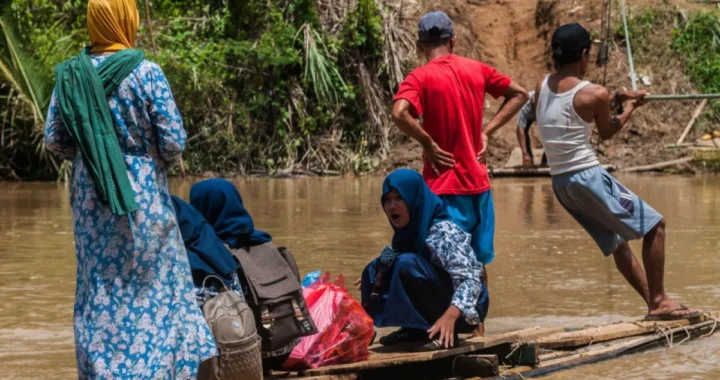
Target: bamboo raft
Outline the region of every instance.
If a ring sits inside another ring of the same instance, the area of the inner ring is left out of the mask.
[[[644,321],[621,322],[573,329],[558,327],[536,327],[492,336],[474,337],[462,340],[455,348],[430,352],[409,352],[412,346],[398,347],[384,347],[377,345],[370,347],[370,358],[365,361],[313,369],[297,373],[286,373],[272,378],[304,380],[407,379],[439,379],[456,378],[479,379],[521,379],[545,375],[561,370],[605,360],[662,345],[671,346],[714,334],[719,326],[720,311],[689,320],[648,322]]]

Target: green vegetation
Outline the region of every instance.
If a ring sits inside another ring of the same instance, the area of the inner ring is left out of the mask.
[[[670,71],[674,62],[679,62],[685,74],[699,93],[720,93],[720,13],[716,11],[701,11],[688,14],[666,5],[659,7],[646,9],[629,19],[629,26],[636,64],[652,64]],[[720,122],[720,100],[711,100],[700,121],[697,130],[702,131],[715,130]],[[616,28],[618,40],[624,40],[624,32],[619,24]],[[669,87],[666,82],[658,85]]]
[[[720,15],[716,12],[700,12],[691,16],[688,22],[676,29],[674,33],[673,50],[682,56],[685,65],[687,74],[698,89],[704,93],[720,93]],[[720,101],[712,100],[704,118],[714,121],[705,129],[717,129],[717,125],[720,120]]]
[[[190,138],[183,162],[189,173],[212,171],[228,174],[272,174],[300,169],[321,173],[328,171],[364,171],[372,169],[388,150],[393,136],[388,111],[392,93],[414,57],[413,35],[405,23],[412,18],[415,4],[409,0],[360,0],[349,2],[321,0],[156,0],[151,2],[151,15],[145,14],[145,1],[137,0],[142,20],[137,45],[166,71]],[[27,178],[55,178],[59,169],[58,164],[42,152],[42,130],[54,65],[79,52],[88,42],[85,27],[85,0],[15,0],[0,7],[6,9],[0,26],[10,44],[0,46],[0,94],[0,175]]]

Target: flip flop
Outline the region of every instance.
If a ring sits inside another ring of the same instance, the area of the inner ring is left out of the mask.
[[[646,321],[671,321],[691,319],[697,318],[703,315],[702,311],[697,311],[689,314],[679,315],[672,315],[672,313],[677,311],[684,310],[689,310],[689,308],[684,305],[680,304],[679,308],[671,310],[665,314],[653,315],[646,315],[644,319]]]

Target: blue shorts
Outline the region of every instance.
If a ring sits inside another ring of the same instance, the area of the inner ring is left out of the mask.
[[[472,235],[471,245],[478,260],[485,265],[489,264],[494,258],[494,240],[495,218],[494,208],[492,195],[490,190],[474,195],[442,195],[439,197],[443,200],[444,206],[454,222],[466,232]]]
[[[664,218],[635,194],[626,188],[606,171],[601,165],[583,170],[557,175],[552,178],[553,189],[558,200],[563,206],[591,236],[606,256],[615,252],[619,244],[626,241],[642,238],[649,232]]]

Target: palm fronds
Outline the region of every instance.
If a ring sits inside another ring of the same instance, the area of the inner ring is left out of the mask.
[[[51,72],[32,56],[24,50],[22,41],[18,36],[16,23],[11,10],[9,2],[0,15],[0,62],[0,74],[20,95],[31,107],[37,124],[42,126],[52,92],[52,79]]]
[[[312,85],[314,92],[319,99],[333,102],[337,102],[338,98],[338,94],[336,86],[343,88],[345,84],[332,57],[325,46],[322,37],[311,25],[306,23],[300,29],[298,34],[302,33],[303,37],[304,63],[304,79],[306,84]]]

